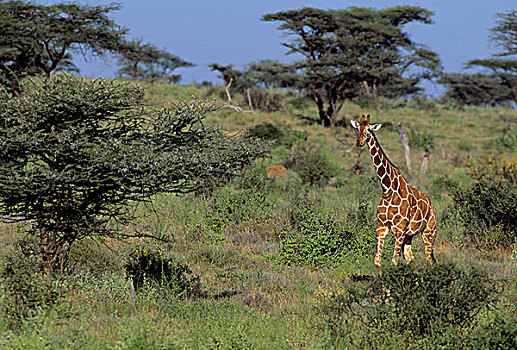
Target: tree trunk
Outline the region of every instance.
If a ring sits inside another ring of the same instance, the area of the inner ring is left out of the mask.
[[[317,105],[321,125],[325,126],[326,127],[330,126],[330,122],[327,115],[327,111],[325,109],[323,99],[319,90],[314,96],[314,99]]]

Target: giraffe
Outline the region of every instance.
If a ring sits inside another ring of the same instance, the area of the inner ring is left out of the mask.
[[[376,230],[377,246],[374,262],[375,266],[380,267],[384,239],[391,230],[394,234],[396,239],[392,262],[395,266],[402,250],[405,259],[408,263],[415,258],[411,248],[411,243],[414,236],[421,233],[425,248],[425,256],[431,265],[435,261],[433,250],[437,227],[437,217],[436,210],[428,196],[409,184],[397,166],[390,161],[381,147],[374,133],[381,128],[381,124],[370,124],[370,114],[366,118],[362,115],[360,121],[351,120],[351,124],[358,132],[356,147],[362,147],[367,142],[371,157],[381,184],[383,193],[377,211],[377,226]]]

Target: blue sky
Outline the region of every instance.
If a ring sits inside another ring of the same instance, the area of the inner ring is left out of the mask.
[[[485,58],[498,51],[489,41],[489,29],[495,25],[496,13],[505,12],[517,7],[517,0],[355,0],[317,0],[311,1],[287,0],[149,0],[122,0],[122,10],[113,13],[112,17],[116,22],[129,28],[131,37],[140,38],[195,64],[196,67],[176,70],[183,76],[182,83],[209,81],[218,82],[217,74],[207,67],[208,63],[233,64],[239,69],[251,62],[266,59],[289,61],[295,59],[292,55],[286,56],[286,49],[280,44],[287,39],[277,28],[279,23],[262,22],[260,18],[265,14],[308,6],[325,9],[341,9],[353,6],[383,8],[401,5],[420,6],[435,12],[432,25],[412,24],[406,28],[414,41],[426,45],[439,54],[446,72],[461,72],[465,62],[475,58]],[[113,77],[117,69],[115,59],[95,59],[88,63],[79,58],[75,60],[84,75],[95,77]],[[426,87],[428,93],[435,96],[441,88],[431,85]],[[79,1],[93,5],[112,3],[104,0]],[[52,3],[61,1],[35,1],[39,3]]]

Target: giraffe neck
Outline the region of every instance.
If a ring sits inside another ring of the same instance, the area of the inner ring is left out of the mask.
[[[384,152],[375,136],[372,131],[372,135],[368,141],[369,152],[371,156],[372,160],[381,184],[383,194],[390,194],[394,190],[398,189],[398,175],[400,175],[400,170],[389,160],[387,156]]]

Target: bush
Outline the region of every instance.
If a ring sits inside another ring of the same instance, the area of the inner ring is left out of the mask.
[[[330,266],[335,265],[342,262],[348,251],[347,244],[352,234],[345,229],[338,229],[335,224],[327,219],[322,215],[316,213],[310,209],[304,209],[295,215],[295,231],[285,230],[281,232],[281,246],[280,257],[283,262],[295,265],[315,267]]]
[[[453,203],[453,211],[458,221],[462,224],[463,230],[470,238],[471,242],[477,247],[485,249],[491,249],[500,247],[505,248],[509,248],[514,242],[517,236],[517,196],[508,186],[482,180],[467,188],[454,187],[451,192]]]
[[[337,341],[348,341],[354,345],[365,340],[351,338],[350,329],[367,325],[367,334],[356,329],[356,336],[363,335],[368,341],[397,334],[423,344],[430,341],[439,343],[451,341],[442,335],[453,334],[459,335],[464,331],[471,329],[476,323],[476,317],[481,311],[486,310],[495,304],[498,291],[496,283],[485,274],[475,269],[465,270],[451,264],[436,264],[432,266],[418,267],[413,264],[401,264],[385,268],[380,275],[356,278],[367,282],[351,284],[342,292],[323,292],[319,309],[324,319],[324,329]],[[389,333],[376,331],[389,329]],[[343,334],[344,329],[349,331]]]
[[[498,314],[493,321],[493,322],[480,328],[473,334],[472,341],[472,348],[476,350],[493,349],[504,350],[517,349],[517,317],[508,317],[508,315]]]
[[[249,89],[249,95],[251,99],[253,106],[258,109],[265,112],[275,112],[280,110],[283,106],[284,97],[282,94],[270,92],[261,88],[254,87]],[[246,106],[248,102],[246,97],[245,102]]]
[[[155,283],[178,297],[183,297],[197,295],[200,291],[200,277],[191,275],[192,271],[186,266],[182,264],[173,262],[172,259],[165,257],[162,251],[145,245],[140,245],[131,249],[128,253],[124,266],[128,276],[133,280],[135,291],[140,291],[148,283]]]
[[[15,252],[7,256],[0,267],[0,302],[2,317],[6,325],[10,328],[15,328],[21,325],[24,320],[33,316],[39,311],[48,309],[57,303],[65,290],[59,278],[46,275],[43,270],[43,266],[34,259],[30,257],[26,257],[19,253]]]
[[[257,138],[263,140],[267,140],[278,141],[285,135],[280,128],[268,122],[256,125],[249,128],[246,133],[246,137],[251,138]]]
[[[209,216],[213,217],[217,217],[226,224],[233,223],[237,224],[249,220],[253,218],[257,218],[257,214],[260,214],[267,210],[270,206],[265,195],[262,193],[251,190],[240,190],[236,191],[228,188],[223,188],[216,192],[215,192],[210,205],[210,211]]]
[[[408,142],[410,147],[419,147],[424,148],[429,145],[433,148],[434,146],[434,135],[426,132],[427,131],[419,131],[413,128],[410,128],[407,134],[408,138]]]
[[[491,155],[486,159],[482,159],[477,161],[469,158],[466,164],[469,169],[471,177],[477,180],[484,180],[503,184],[508,183],[513,185],[517,185],[517,156],[505,154],[500,158]]]
[[[303,182],[307,184],[323,186],[327,184],[331,178],[335,176],[335,171],[325,156],[319,151],[303,146],[294,151],[294,154],[287,160],[285,164],[288,169],[293,169],[300,177]]]

